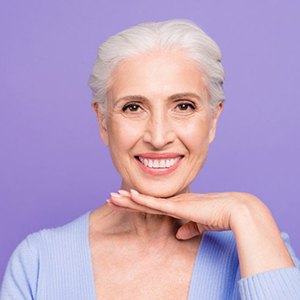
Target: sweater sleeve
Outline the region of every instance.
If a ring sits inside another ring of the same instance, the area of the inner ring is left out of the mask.
[[[36,297],[38,279],[39,267],[38,251],[33,245],[36,238],[36,234],[31,234],[20,243],[15,250],[11,256],[8,263],[4,276],[2,286],[0,292],[0,300],[24,300],[35,299]]]
[[[295,253],[290,244],[289,237],[286,232],[281,233],[282,237],[291,256],[295,264],[295,267],[280,268],[271,271],[263,272],[246,277],[239,280],[238,283],[241,300],[270,300],[268,299],[285,300],[287,299],[292,300],[300,300],[300,264],[299,260],[296,256]]]

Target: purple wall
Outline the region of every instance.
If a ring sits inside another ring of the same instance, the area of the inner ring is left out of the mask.
[[[299,213],[300,204],[299,171],[300,91],[299,86],[300,64],[300,20],[298,14],[300,7],[299,1],[248,1],[248,5],[240,1],[176,1],[171,0],[159,1],[97,1],[93,0],[81,1],[10,1],[0,2],[0,222],[0,280],[10,254],[19,242],[28,234],[43,228],[61,225],[98,206],[105,200],[110,191],[117,191],[121,179],[113,168],[107,151],[98,137],[96,120],[90,105],[90,92],[86,83],[99,45],[110,35],[131,25],[144,21],[161,20],[178,17],[193,19],[220,44],[223,53],[226,76],[225,89],[227,100],[214,143],[211,147],[207,163],[192,187],[194,192],[245,191],[255,194],[269,206],[281,230],[289,233],[294,250],[300,256]]]

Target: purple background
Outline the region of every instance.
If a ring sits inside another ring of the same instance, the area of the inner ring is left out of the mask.
[[[109,193],[118,189],[121,180],[113,167],[107,150],[98,137],[96,119],[90,105],[90,92],[87,81],[98,47],[107,37],[131,25],[145,21],[156,21],[171,18],[190,18],[196,22],[219,43],[223,53],[226,76],[225,89],[227,101],[219,123],[216,139],[210,150],[209,157],[204,168],[191,187],[194,192],[246,191],[255,194],[266,203],[271,210],[281,230],[289,233],[295,252],[300,256],[299,215],[299,168],[300,92],[299,85],[300,63],[300,6],[297,1],[241,1],[176,1],[172,0],[164,1],[98,1],[25,1],[1,0],[0,8],[0,159],[0,280],[12,250],[28,234],[43,228],[62,225],[103,203]]]

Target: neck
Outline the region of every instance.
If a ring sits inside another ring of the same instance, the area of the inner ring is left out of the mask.
[[[165,239],[171,236],[175,236],[177,230],[182,223],[183,225],[182,221],[169,216],[163,215],[156,215],[144,213],[139,213],[125,212],[127,216],[128,223],[127,224],[130,231],[134,234],[141,238],[150,239]]]
[[[114,211],[117,215],[114,216],[118,219],[117,214],[122,221],[123,226],[130,232],[142,238],[149,239],[165,239],[170,237],[170,236],[174,237],[178,229],[186,221],[181,220],[165,215],[152,214],[141,212],[132,212],[124,210]],[[191,192],[188,186],[184,190],[177,192],[174,196],[179,194]],[[121,189],[129,191],[131,187],[122,182]]]
[[[178,219],[165,215],[150,214],[148,213],[127,211],[123,209],[113,209],[106,204],[98,208],[92,215],[92,229],[106,235],[120,235],[130,237],[137,238],[144,242],[148,241],[165,242],[171,238],[175,239],[175,235],[179,227],[183,224],[187,222],[187,220]],[[186,189],[175,194],[187,193],[190,192],[188,186]],[[126,186],[122,184],[121,188],[129,191],[130,187]]]

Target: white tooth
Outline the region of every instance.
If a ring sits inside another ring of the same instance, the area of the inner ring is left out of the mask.
[[[140,157],[139,156],[140,161],[146,166],[152,168],[167,168],[171,167],[175,164],[180,160],[180,157],[169,159],[162,159],[158,160],[148,159]]]
[[[148,159],[144,159],[143,165],[144,164],[146,166],[148,166]]]
[[[160,160],[159,165],[160,168],[165,168],[165,162],[167,161],[164,160]]]
[[[150,158],[148,161],[148,167],[152,168],[153,164],[153,162]]]

